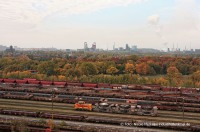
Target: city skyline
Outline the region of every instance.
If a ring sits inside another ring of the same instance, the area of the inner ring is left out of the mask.
[[[140,48],[144,48],[165,49],[174,47],[183,49],[187,48],[200,49],[200,1],[196,0],[168,0],[166,1],[154,0],[87,0],[28,0],[30,1],[23,0],[9,0],[0,2],[0,33],[1,37],[0,44],[8,46],[12,45],[24,48],[45,48],[54,47],[60,49],[76,49],[83,48],[83,43],[87,41],[89,46],[95,41],[100,49],[112,49],[113,45],[117,47],[124,47],[125,44],[136,45]]]

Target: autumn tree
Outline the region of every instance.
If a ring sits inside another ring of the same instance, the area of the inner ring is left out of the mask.
[[[150,73],[150,67],[147,63],[143,62],[139,64],[136,64],[136,72],[141,75],[146,75]]]
[[[106,74],[107,67],[106,62],[97,62],[95,63],[97,67],[97,69],[99,72],[99,74]]]
[[[72,78],[76,77],[80,77],[81,75],[81,71],[79,69],[75,68],[71,68],[67,70],[65,76],[68,77],[74,77]]]
[[[191,74],[192,74],[197,71],[200,70],[200,65],[192,65],[191,67],[190,65],[189,72]]]
[[[167,79],[163,77],[160,77],[155,79],[156,82],[154,83],[159,84],[165,86],[167,86],[169,82],[168,81]]]
[[[72,68],[73,67],[70,63],[66,63],[63,68],[67,70],[68,69]]]
[[[200,83],[200,70],[199,70],[197,71],[191,75],[191,78],[193,82],[194,87],[198,86],[196,85]]]
[[[8,73],[11,72],[19,71],[20,67],[19,64],[12,64],[8,66],[4,69],[4,72]]]
[[[180,86],[182,81],[182,75],[179,71],[175,66],[172,66],[168,68],[167,71],[167,77],[169,82],[171,86]]]
[[[0,61],[0,69],[3,70],[4,70],[4,72],[10,72],[12,69],[8,71],[5,71],[5,67],[6,68],[10,65],[14,64],[11,62],[13,62],[12,58],[8,57],[3,57],[5,58],[1,58]]]
[[[45,74],[34,74],[32,77],[38,80],[47,80],[47,75]]]
[[[126,63],[125,68],[125,72],[131,74],[133,74],[135,72],[135,68],[134,64],[128,63]]]
[[[111,67],[116,67],[116,63],[113,61],[104,61],[105,67],[106,65],[106,70]]]
[[[61,75],[65,76],[66,75],[68,70],[74,67],[72,64],[68,63],[67,63],[62,67],[64,68],[59,68],[60,72],[60,76]]]
[[[128,57],[127,55],[127,60],[131,60],[135,62],[140,58],[136,55],[129,55]]]
[[[112,66],[106,70],[107,73],[112,75],[117,73],[119,71],[116,67]]]

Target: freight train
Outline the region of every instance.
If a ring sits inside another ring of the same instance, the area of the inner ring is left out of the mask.
[[[93,105],[89,103],[85,103],[85,101],[79,101],[73,105],[76,110],[85,110],[99,112],[115,113],[122,114],[131,114],[144,115],[157,116],[158,114],[157,109],[158,111],[158,108],[155,103],[147,101],[137,101],[130,103],[131,102],[123,103],[113,103],[109,102],[105,99],[101,100],[101,101],[96,103]]]

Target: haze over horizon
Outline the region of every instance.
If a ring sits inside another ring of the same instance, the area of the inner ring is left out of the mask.
[[[200,0],[167,0],[163,1],[159,0],[9,0],[3,1],[0,1],[0,44],[8,46],[12,45],[24,48],[46,48],[53,47],[59,49],[76,49],[83,48],[84,42],[87,42],[89,47],[91,47],[92,43],[96,42],[98,48],[107,49],[112,49],[114,42],[116,47],[124,47],[126,43],[130,45],[136,45],[140,48],[148,48],[163,49],[175,47],[183,49],[187,48],[200,49]]]

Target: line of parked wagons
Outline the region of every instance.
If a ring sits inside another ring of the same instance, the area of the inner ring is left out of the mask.
[[[117,118],[105,118],[89,116],[89,117],[85,115],[78,115],[60,114],[53,114],[53,118],[56,119],[64,120],[75,121],[87,122],[94,123],[104,123],[108,124],[119,125],[124,122],[128,124],[128,123],[132,124],[133,123],[132,120],[127,119],[119,120],[115,119]],[[36,112],[26,111],[16,110],[0,109],[0,114],[9,115],[23,116],[39,118],[44,118],[51,119],[52,117],[52,113]],[[181,130],[183,130],[199,132],[200,128],[199,125],[192,125],[190,126],[183,126]],[[174,130],[179,129],[180,129],[180,127],[176,128],[178,127],[171,126],[170,128]]]
[[[17,79],[0,78],[0,83],[14,84],[17,86],[19,86],[25,84],[29,84],[29,86],[33,85],[34,86],[41,86],[41,87],[46,85],[50,86],[61,87],[77,87],[102,88],[122,89],[126,89],[143,90],[151,90],[153,91],[160,90],[164,92],[170,92],[168,91],[175,92],[179,92],[187,94],[191,94],[200,93],[200,89],[198,88],[187,88],[169,87],[164,87],[160,85],[154,84],[141,85],[129,84],[118,84],[100,83],[95,83],[79,82],[75,82],[57,81],[53,81],[39,80],[31,78]]]
[[[21,92],[5,91],[0,91],[0,98],[15,99],[31,100],[38,101],[50,101],[53,99],[53,101],[56,102],[68,103],[73,104],[77,103],[80,99],[81,97],[81,100],[91,104],[94,105],[94,104],[99,102],[102,98],[102,97],[81,96],[71,95],[62,95],[64,94],[53,95],[53,97],[52,99],[52,94],[34,93]],[[195,112],[200,112],[200,105],[199,103],[195,103],[177,102],[157,101],[139,100],[136,101],[138,101],[147,102],[157,104],[154,106],[157,106],[159,110],[167,110],[182,111],[182,108],[184,104],[184,111]],[[113,98],[106,98],[108,101],[109,102],[116,104],[117,103],[123,103],[127,104],[134,103],[136,100],[131,99]]]
[[[115,88],[98,88],[86,87],[82,87],[74,86],[76,87],[68,86],[64,88],[57,87],[57,90],[54,91],[55,94],[69,94],[79,96],[91,96],[109,98],[123,98],[127,99],[144,100],[160,101],[179,102],[183,102],[183,96],[184,98],[184,102],[191,103],[200,103],[200,94],[198,90],[198,89],[186,89],[180,88],[182,89],[174,88],[166,88],[162,87],[162,90],[153,90],[145,89],[142,87],[144,89],[138,89],[140,88],[135,87],[130,88],[130,86],[134,86],[130,84],[129,88],[114,89]],[[29,84],[24,84],[18,87],[12,87],[13,83],[1,83],[0,86],[0,90],[3,91],[7,91],[24,92],[31,93],[29,94],[35,93],[52,94],[52,88],[54,87],[55,88],[56,86],[51,86],[51,85],[43,87],[44,88],[34,87],[30,87],[33,85]],[[186,91],[186,90],[190,90],[191,91]]]

